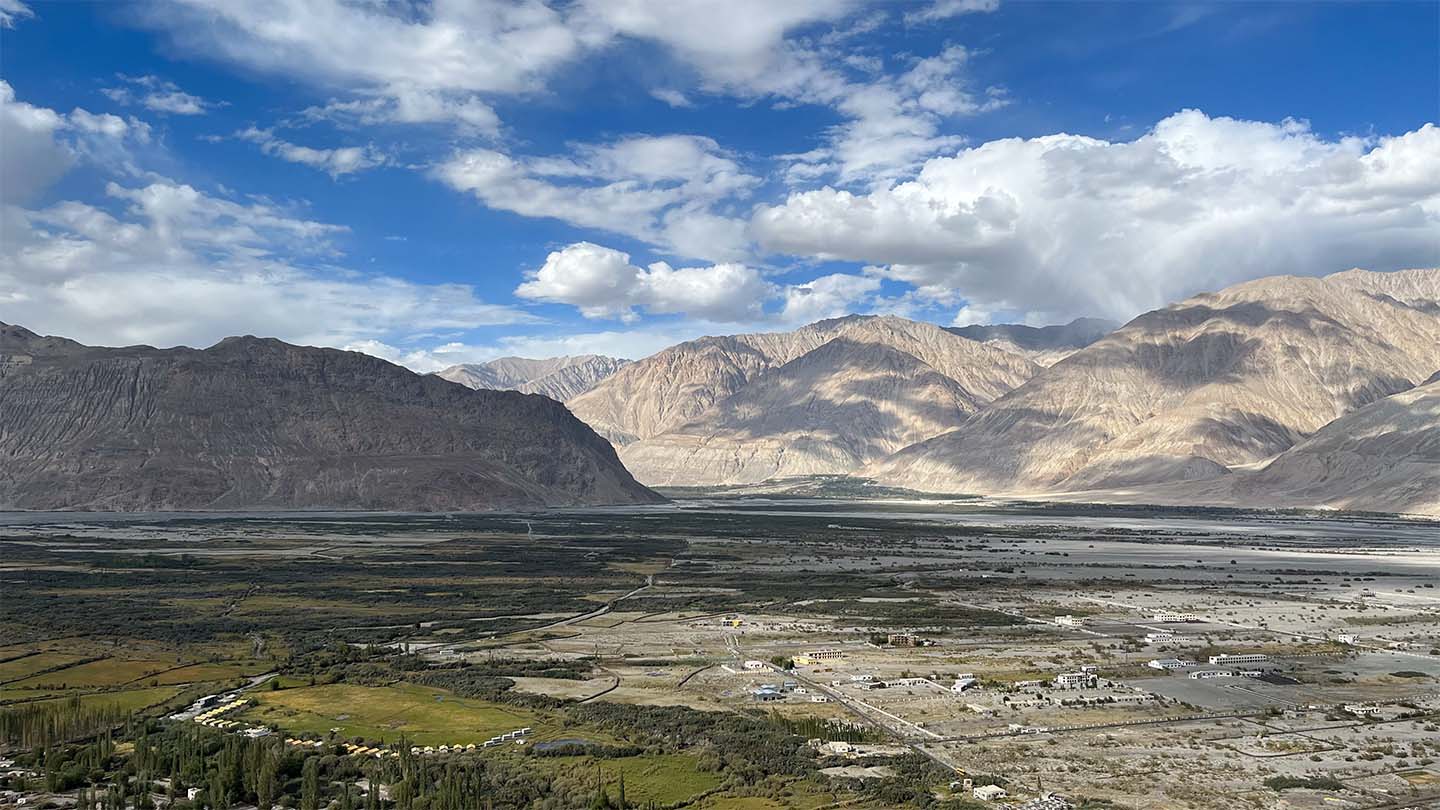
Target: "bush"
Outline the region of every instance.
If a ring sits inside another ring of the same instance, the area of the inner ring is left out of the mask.
[[[1301,788],[1306,789],[1339,791],[1345,786],[1339,781],[1331,777],[1300,777],[1278,776],[1266,779],[1264,783],[1266,787],[1278,792],[1283,790]]]

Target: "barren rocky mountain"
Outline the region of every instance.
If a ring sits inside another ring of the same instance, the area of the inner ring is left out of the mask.
[[[1159,503],[1233,505],[1251,507],[1318,507],[1440,515],[1440,378],[1433,382],[1376,401],[1329,424],[1258,469],[1244,470],[1208,481],[1156,486],[1120,493],[1094,493],[1098,499]]]
[[[1022,355],[1043,366],[1048,366],[1093,343],[1118,328],[1120,324],[1109,320],[1094,318],[1079,318],[1067,324],[1038,327],[1014,324],[978,325],[945,328],[951,333],[1007,351]]]
[[[697,340],[691,370],[728,372],[717,379],[691,378],[688,390],[700,390],[709,407],[671,401],[699,412],[664,431],[622,445],[621,458],[638,479],[652,484],[697,485],[749,483],[775,477],[843,473],[920,440],[952,428],[970,414],[1040,370],[1025,358],[952,335],[932,325],[891,317],[857,317],[817,323],[788,334]],[[662,369],[681,368],[682,352],[661,352]],[[771,357],[779,358],[815,343],[819,344],[774,367],[760,368]]]
[[[859,318],[854,316],[815,323],[793,332],[709,336],[678,344],[627,366],[589,391],[567,402],[572,412],[616,444],[623,445],[666,432],[694,418],[716,402],[734,393],[759,373],[782,364],[818,346]]]
[[[507,357],[480,364],[462,364],[449,367],[437,373],[440,377],[474,389],[517,390],[523,393],[540,394],[559,401],[565,401],[587,391],[626,365],[630,361],[599,355],[580,355],[541,359]]]
[[[92,348],[62,338],[38,336],[20,327],[0,325],[0,509],[57,509],[130,510],[300,508],[428,510],[480,510],[545,506],[649,502],[659,497],[635,482],[618,460],[612,447],[554,400],[512,392],[474,391],[363,354],[295,346],[269,339],[229,338],[208,349]]]
[[[985,374],[961,369],[969,361],[945,357],[955,346],[964,345],[974,352],[973,341],[958,342],[936,327],[892,317],[849,316],[814,323],[790,332],[758,333],[702,338],[676,345],[629,365],[588,392],[567,402],[573,413],[620,446],[672,431],[702,415],[706,410],[739,391],[763,372],[779,367],[836,338],[863,332],[860,342],[899,339],[923,361],[937,363],[942,373],[952,374],[987,399],[1008,389],[1015,374],[1023,379],[1039,369],[1034,364],[1005,352],[986,348],[983,357],[1000,362],[1007,370],[995,381]]]
[[[995,402],[951,432],[903,450],[863,471],[883,483],[930,491],[988,493],[1033,493],[1108,489],[1214,478],[1229,474],[1230,468],[1261,462],[1289,450],[1340,417],[1425,381],[1440,367],[1440,270],[1414,270],[1395,273],[1346,272],[1321,278],[1271,277],[1207,294],[1146,314],[1049,368]]]

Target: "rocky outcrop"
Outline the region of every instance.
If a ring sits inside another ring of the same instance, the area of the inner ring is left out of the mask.
[[[1435,371],[1440,353],[1440,270],[1415,270],[1393,273],[1351,271],[1322,278],[1273,277],[1250,282],[1149,313],[1052,366],[946,434],[905,449],[861,472],[883,483],[928,491],[1018,494],[1110,489],[1214,478],[1283,453],[1346,414],[1423,382]]]
[[[0,324],[0,509],[172,510],[288,509],[481,510],[656,501],[659,497],[634,481],[606,442],[552,399],[512,392],[474,391],[358,353],[294,346],[273,339],[229,338],[208,349],[96,348]]]

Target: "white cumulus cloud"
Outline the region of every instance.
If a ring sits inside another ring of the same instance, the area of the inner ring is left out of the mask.
[[[18,100],[11,85],[0,79],[0,201],[12,204],[27,202],[46,189],[78,162],[86,160],[102,164],[120,174],[139,174],[130,155],[130,146],[150,141],[150,129],[142,122],[107,114],[95,114],[78,107],[66,114]]]
[[[868,308],[868,303],[881,287],[881,279],[871,276],[844,274],[831,274],[785,288],[780,320],[797,325],[850,314]]]
[[[1379,269],[1440,264],[1440,132],[1433,124],[1395,137],[1325,139],[1297,121],[1273,123],[1216,118],[1189,109],[1165,119],[1135,141],[1115,142],[1067,134],[999,140],[928,161],[915,179],[859,193],[830,188],[791,194],[782,204],[757,208],[750,230],[763,247],[778,253],[885,264],[879,275],[910,284],[933,303],[971,306],[971,312],[1018,310],[1059,318],[1091,314],[1125,318],[1199,291],[1276,273],[1319,274],[1355,266]]]
[[[34,211],[9,204],[0,209],[0,320],[99,344],[208,345],[230,334],[255,333],[307,344],[335,346],[421,329],[457,329],[534,320],[517,309],[480,302],[466,284],[421,285],[389,276],[355,274],[333,264],[340,254],[333,241],[346,229],[299,217],[268,204],[217,198],[184,184],[158,180],[143,186],[108,185],[109,207],[66,201]]]
[[[665,248],[680,255],[711,260],[735,260],[746,255],[743,220],[723,213],[715,207],[746,195],[760,181],[745,171],[710,138],[686,135],[633,136],[605,144],[578,144],[568,156],[514,157],[492,149],[472,149],[456,153],[433,169],[434,175],[452,188],[471,193],[488,207],[532,217],[550,217],[578,225],[630,236]]]
[[[704,267],[675,268],[661,261],[644,268],[632,264],[628,253],[582,241],[550,254],[541,268],[515,290],[517,297],[576,306],[585,317],[635,320],[637,308],[651,314],[684,314],[709,321],[734,322],[761,317],[763,304],[773,290],[755,269],[731,262]]]

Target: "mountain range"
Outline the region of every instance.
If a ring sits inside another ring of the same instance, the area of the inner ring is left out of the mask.
[[[645,486],[750,485],[848,475],[855,487],[1082,501],[1355,509],[1440,515],[1440,269],[1378,273],[1354,270],[1323,277],[1269,277],[1190,298],[1118,325],[1087,319],[1056,327],[997,325],[946,328],[893,316],[846,316],[784,331],[702,337],[633,362],[594,355],[535,360],[511,357],[423,376],[364,354],[296,346],[254,337],[229,338],[208,349],[98,348],[0,323],[0,509],[278,509],[473,510],[654,502],[660,497]]]
[[[1435,511],[1435,414],[1432,376],[1440,370],[1440,269],[1380,273],[1354,270],[1323,277],[1269,277],[1198,296],[1142,315],[1122,326],[1085,319],[1061,327],[975,326],[946,329],[893,317],[849,317],[820,322],[789,332],[704,337],[638,360],[567,403],[574,413],[616,444],[623,462],[644,483],[660,486],[739,485],[792,476],[848,474],[889,486],[930,492],[1086,499]]]
[[[599,355],[588,354],[541,359],[506,357],[480,364],[462,364],[451,366],[437,373],[438,377],[476,389],[517,390],[523,393],[538,394],[560,401],[568,400],[589,390],[631,361]]]
[[[514,392],[472,390],[359,353],[296,346],[254,337],[227,338],[209,349],[98,348],[0,323],[0,509],[147,511],[185,509],[333,509],[466,511],[661,501],[624,469],[610,445],[551,398]]]

